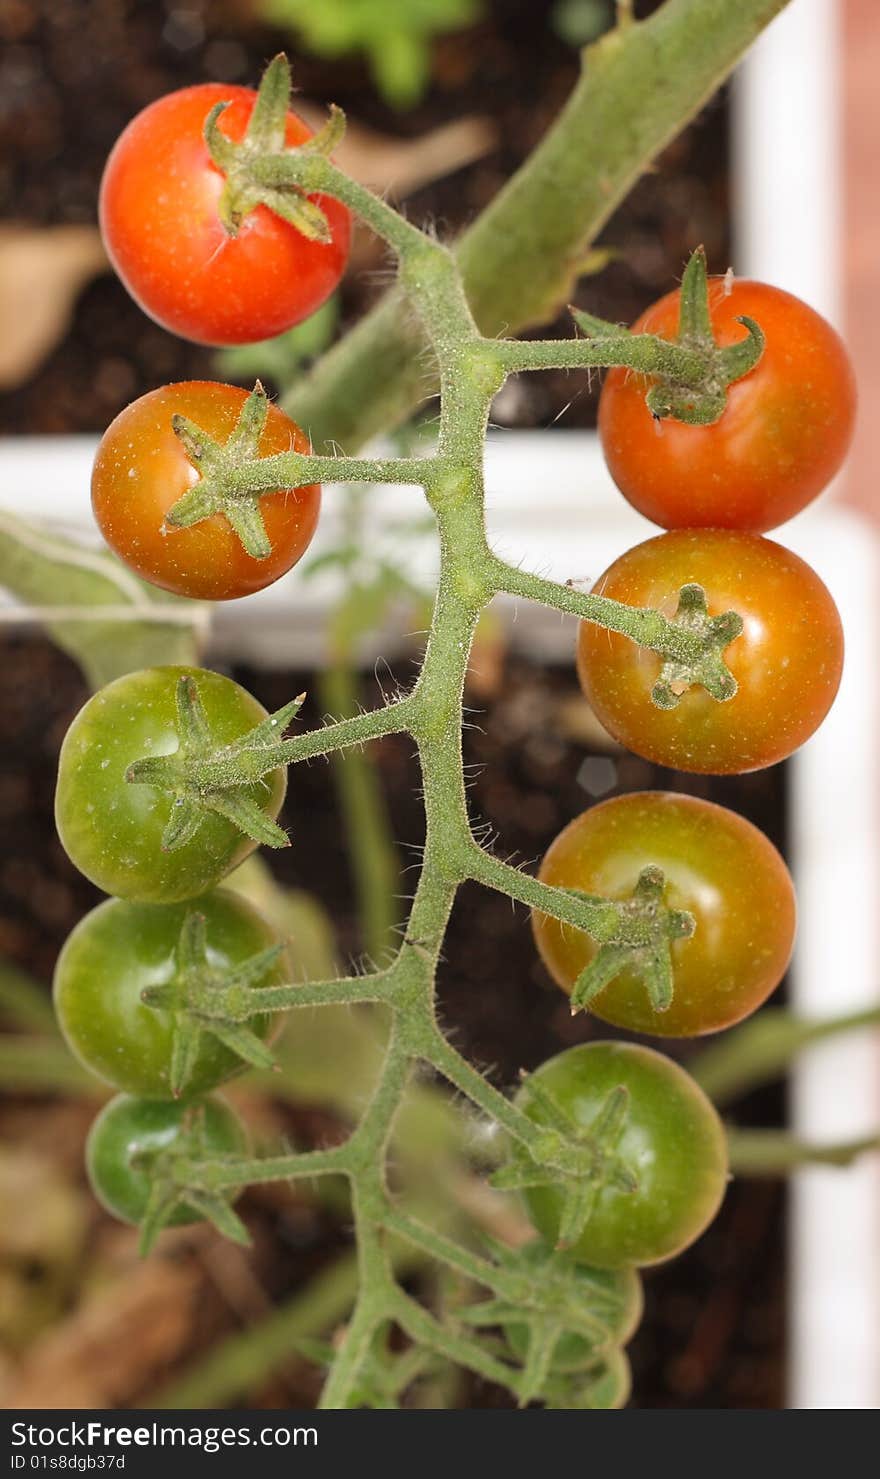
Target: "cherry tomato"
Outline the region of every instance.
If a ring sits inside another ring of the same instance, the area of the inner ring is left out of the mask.
[[[345,269],[352,227],[346,206],[321,194],[311,197],[325,214],[333,239],[328,243],[314,242],[262,204],[245,216],[236,235],[228,235],[217,210],[226,179],[210,158],[202,133],[207,115],[217,102],[229,102],[218,128],[234,143],[243,140],[257,94],[248,88],[210,82],[179,90],[154,101],[129,123],[109,155],[102,180],[99,207],[101,230],[110,261],[131,296],[147,314],[176,335],[202,343],[224,345],[254,342],[277,335],[311,315],[335,289]],[[311,129],[292,111],[287,117],[286,144],[294,147],[311,137]]]
[[[173,986],[178,976],[177,947],[187,915],[195,912],[205,919],[207,962],[213,974],[229,973],[254,956],[280,943],[275,931],[252,905],[236,894],[221,890],[201,897],[195,904],[153,905],[115,899],[104,902],[86,916],[69,936],[59,956],[54,975],[55,1010],[64,1036],[74,1055],[90,1070],[119,1090],[148,1097],[169,1097],[173,1027],[172,1012],[142,1002],[144,988]],[[201,1094],[246,1068],[242,1059],[209,1033],[202,1032],[200,1049],[185,1089],[186,1098]],[[283,953],[252,986],[276,986],[291,978]],[[250,1018],[247,1026],[265,1041],[276,1024],[271,1016]]]
[[[627,1192],[608,1182],[601,1187],[586,1225],[572,1251],[580,1261],[600,1267],[655,1264],[676,1255],[696,1239],[714,1218],[723,1197],[727,1176],[727,1152],[724,1131],[716,1111],[693,1079],[671,1060],[644,1046],[626,1043],[593,1042],[576,1046],[547,1061],[523,1082],[516,1101],[535,1123],[547,1123],[546,1111],[529,1092],[529,1084],[536,1079],[574,1126],[585,1131],[593,1124],[613,1090],[622,1085],[628,1091],[627,1118],[615,1148],[622,1165],[637,1178],[637,1190]],[[528,1214],[542,1237],[556,1241],[564,1192],[556,1185],[530,1187],[523,1193]]]
[[[605,1327],[605,1337],[592,1340],[576,1331],[569,1330],[562,1333],[553,1352],[552,1369],[557,1372],[579,1372],[596,1363],[600,1345],[604,1356],[607,1346],[624,1345],[632,1338],[642,1318],[644,1303],[641,1279],[634,1268],[602,1269],[580,1266],[577,1271],[584,1286],[584,1304],[589,1304],[590,1290],[596,1286],[616,1300],[616,1312],[606,1320],[604,1306],[601,1311]],[[504,1326],[504,1332],[513,1353],[523,1362],[528,1354],[529,1332],[527,1324],[510,1323]]]
[[[210,1097],[191,1106],[179,1101],[148,1099],[119,1095],[104,1107],[92,1125],[86,1145],[86,1166],[94,1194],[106,1209],[125,1222],[137,1224],[143,1220],[150,1191],[150,1158],[173,1148],[183,1135],[195,1134],[199,1150],[208,1159],[218,1156],[242,1154],[247,1150],[247,1135],[238,1117],[222,1098]],[[166,1225],[174,1226],[200,1221],[198,1214],[181,1203],[171,1214]]]
[[[124,779],[129,765],[145,756],[172,754],[178,747],[176,692],[179,677],[188,673],[195,681],[213,734],[221,744],[240,737],[268,716],[257,700],[230,679],[204,669],[168,666],[124,675],[95,694],[77,714],[61,747],[54,814],[60,839],[73,864],[104,892],[146,903],[172,903],[207,893],[257,846],[230,821],[214,812],[207,813],[195,837],[170,853],[162,851],[162,836],[175,802],[171,794],[146,784],[130,784]],[[273,820],[278,816],[286,790],[286,770],[278,769],[247,790]]]
[[[619,900],[631,896],[643,867],[660,866],[667,880],[663,898],[671,909],[690,911],[697,923],[693,938],[672,942],[673,998],[668,1010],[658,1013],[651,1007],[645,983],[633,969],[626,969],[589,1003],[589,1010],[602,1019],[631,1031],[670,1036],[689,1036],[716,1031],[736,1023],[760,1006],[781,980],[790,958],[795,933],[796,901],[790,874],[777,850],[755,826],[729,810],[700,799],[658,792],[643,792],[610,799],[577,816],[554,840],[541,865],[539,876],[546,884]],[[535,911],[532,923],[539,952],[556,983],[567,993],[598,948],[589,936]]]
[[[662,658],[622,636],[582,621],[577,648],[578,672],[583,689],[605,730],[637,754],[667,767],[714,774],[741,773],[762,768],[788,757],[809,738],[828,713],[839,686],[843,660],[843,635],[839,615],[829,592],[812,569],[789,550],[760,536],[725,530],[681,530],[653,538],[624,553],[598,580],[593,592],[633,606],[657,608],[670,618],[675,614],[680,586],[695,581],[705,589],[710,615],[736,610],[744,620],[744,632],[724,649],[724,659],[740,686],[731,700],[717,702],[702,687],[691,687],[672,711],[654,706],[650,692],[661,671]]]
[[[835,330],[809,306],[787,292],[760,282],[715,279],[709,283],[710,316],[716,341],[724,347],[746,336],[738,316],[752,317],[763,329],[767,343],[755,369],[728,387],[726,407],[719,420],[710,426],[691,426],[673,419],[654,420],[644,397],[654,381],[628,370],[612,369],[606,377],[599,403],[599,428],[605,458],[616,484],[633,507],[664,528],[711,526],[766,532],[792,517],[825,488],[840,467],[851,443],[856,411],[856,387],[849,355]],[[633,326],[633,331],[676,339],[681,295],[676,290],[651,306]]]
[[[173,414],[183,414],[220,443],[225,443],[234,430],[248,393],[237,387],[209,382],[186,382],[157,388],[126,407],[109,426],[98,447],[92,478],[92,507],[106,543],[140,576],[163,589],[192,598],[218,601],[243,597],[268,586],[295,565],[309,546],[317,525],[321,493],[319,485],[263,494],[258,504],[272,548],[266,559],[250,556],[227,518],[219,512],[189,527],[175,527],[164,520],[168,511],[200,478],[172,427]],[[310,443],[293,421],[271,404],[258,449],[261,458],[290,451],[309,453]]]
[[[564,1410],[595,1409],[603,1410],[623,1408],[630,1398],[632,1387],[632,1375],[629,1362],[623,1351],[612,1346],[596,1354],[592,1363],[569,1375],[552,1372],[546,1387],[546,1405],[548,1409]]]

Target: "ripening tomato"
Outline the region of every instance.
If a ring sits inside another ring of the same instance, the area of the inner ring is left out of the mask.
[[[205,669],[167,666],[124,675],[95,694],[78,713],[65,736],[60,753],[55,808],[56,827],[63,846],[78,870],[107,893],[148,903],[170,903],[206,894],[257,846],[233,822],[213,811],[206,814],[195,836],[171,852],[162,851],[162,837],[175,802],[171,794],[148,784],[129,784],[125,778],[129,765],[145,757],[172,754],[179,746],[176,694],[179,677],[189,674],[194,680],[212,732],[219,744],[236,740],[267,718],[266,711],[253,696],[230,679]],[[286,771],[282,767],[246,789],[274,821],[282,807],[286,789]]]
[[[795,934],[796,904],[792,879],[778,851],[756,827],[735,813],[704,800],[669,793],[643,792],[612,798],[577,816],[554,840],[542,862],[538,877],[549,885],[618,900],[630,898],[643,868],[655,864],[665,876],[664,902],[672,909],[690,911],[697,924],[693,937],[672,942],[673,998],[666,1012],[652,1009],[644,981],[628,967],[589,1003],[589,1010],[604,1020],[631,1031],[670,1036],[689,1036],[716,1031],[738,1022],[761,1005],[780,982],[790,958]],[[533,928],[540,955],[557,984],[567,993],[599,948],[587,934],[533,911]]]
[[[149,392],[125,408],[106,430],[97,451],[92,478],[92,506],[98,526],[110,547],[140,576],[163,589],[191,598],[218,601],[242,597],[268,586],[289,570],[307,550],[317,526],[321,493],[318,484],[261,495],[259,507],[272,548],[266,559],[250,556],[227,518],[218,512],[189,527],[179,528],[165,521],[166,512],[200,479],[171,423],[174,414],[184,415],[222,445],[231,437],[248,394],[240,387],[201,381],[171,384]],[[259,445],[260,458],[286,452],[310,453],[309,441],[292,420],[271,404]]]
[[[724,659],[740,686],[732,699],[720,703],[700,687],[691,687],[672,711],[654,706],[650,694],[662,668],[662,658],[625,637],[585,621],[580,624],[577,653],[578,674],[585,693],[605,729],[626,747],[657,764],[695,772],[719,774],[751,772],[787,758],[818,728],[831,706],[839,686],[843,660],[843,634],[838,610],[822,581],[802,559],[776,543],[749,533],[711,529],[672,531],[626,551],[598,580],[592,592],[635,607],[655,608],[671,619],[683,584],[697,583],[704,588],[711,616],[734,610],[744,619],[744,632],[724,649]]]
[[[621,1085],[628,1091],[626,1122],[615,1146],[621,1162],[637,1179],[636,1190],[624,1190],[609,1181],[601,1187],[585,1227],[571,1252],[581,1262],[607,1268],[658,1263],[670,1258],[693,1242],[714,1218],[723,1197],[727,1178],[726,1138],[717,1112],[697,1084],[680,1066],[651,1049],[630,1043],[592,1042],[573,1047],[548,1060],[523,1081],[516,1102],[539,1125],[547,1122],[546,1108],[528,1092],[535,1079],[577,1129],[589,1130],[613,1091]],[[563,1191],[553,1184],[528,1187],[523,1194],[529,1217],[543,1237],[554,1242],[558,1233]]]
[[[106,1209],[124,1222],[140,1224],[146,1211],[151,1186],[150,1159],[175,1148],[183,1136],[192,1137],[192,1143],[206,1159],[246,1153],[249,1141],[238,1115],[220,1097],[210,1097],[192,1105],[179,1101],[149,1099],[120,1095],[108,1102],[93,1122],[86,1145],[86,1167],[94,1194]],[[165,1225],[177,1226],[201,1220],[198,1213],[181,1203],[172,1212]]]
[[[58,958],[54,975],[54,1002],[59,1024],[72,1053],[91,1071],[118,1089],[152,1098],[169,1097],[174,1025],[172,1012],[144,1003],[141,994],[145,988],[172,987],[178,977],[177,949],[188,913],[196,912],[205,919],[206,965],[217,978],[235,971],[253,957],[280,943],[276,932],[251,904],[233,892],[219,889],[189,904],[155,905],[111,898],[86,915],[69,935]],[[247,1067],[241,1058],[210,1033],[204,1033],[184,1091],[189,1099],[210,1089]],[[291,978],[283,952],[251,986],[278,986]],[[265,1041],[271,1034],[275,1019],[269,1015],[249,1018],[247,1026]]]
[[[333,239],[327,243],[310,240],[263,204],[246,214],[235,236],[228,234],[217,210],[226,179],[211,159],[202,134],[207,115],[217,102],[228,102],[218,128],[234,143],[243,140],[257,94],[241,86],[209,82],[175,91],[150,104],[129,123],[109,155],[101,185],[99,208],[101,230],[111,264],[138,305],[161,325],[181,337],[212,345],[250,343],[277,335],[311,315],[335,289],[345,269],[352,227],[346,206],[321,194],[311,197],[324,213]],[[293,112],[287,114],[286,144],[294,147],[312,137],[312,130]]]
[[[617,367],[607,374],[599,402],[599,427],[604,455],[617,486],[637,510],[664,528],[722,527],[764,532],[792,517],[825,488],[840,467],[851,443],[856,411],[856,386],[851,362],[839,335],[819,314],[791,294],[760,282],[717,278],[709,282],[709,310],[715,338],[724,347],[747,334],[737,317],[751,316],[765,332],[763,356],[752,371],[728,387],[726,408],[715,424],[695,427],[669,418],[655,420],[645,401],[653,379]],[[677,337],[681,294],[675,290],[649,308],[633,326],[633,333],[651,333],[670,340]]]

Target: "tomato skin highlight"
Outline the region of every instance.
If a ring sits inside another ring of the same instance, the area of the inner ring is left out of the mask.
[[[144,580],[180,596],[213,601],[236,599],[263,589],[293,567],[308,548],[317,526],[321,497],[319,484],[261,495],[259,506],[272,548],[264,560],[249,555],[226,517],[219,512],[189,527],[177,528],[164,520],[168,511],[200,478],[171,425],[174,414],[184,415],[222,444],[233,432],[248,394],[242,388],[211,382],[183,382],[160,387],[130,404],[114,419],[100,441],[92,474],[92,510],[107,544]],[[271,404],[258,449],[261,458],[291,451],[308,454],[311,444],[294,422]]]
[[[528,1094],[529,1078],[536,1078],[576,1125],[589,1127],[611,1092],[621,1084],[628,1089],[628,1115],[616,1148],[638,1180],[638,1190],[628,1193],[609,1185],[602,1187],[587,1225],[571,1251],[577,1260],[599,1267],[643,1266],[666,1261],[695,1241],[713,1219],[724,1196],[728,1167],[726,1137],[716,1110],[692,1078],[668,1058],[644,1046],[626,1043],[592,1042],[569,1048],[543,1064],[523,1082],[516,1101],[533,1122],[546,1123],[542,1109]],[[543,1237],[556,1241],[563,1193],[554,1186],[535,1186],[522,1193],[530,1219]]]
[[[68,937],[59,956],[54,975],[53,992],[57,1019],[69,1048],[84,1066],[118,1090],[151,1098],[171,1097],[172,1013],[145,1004],[140,998],[144,988],[169,985],[176,976],[175,952],[186,917],[196,912],[205,918],[208,959],[216,971],[230,970],[281,941],[276,932],[251,904],[230,891],[219,890],[188,904],[154,905],[116,899],[107,900],[83,918]],[[246,1069],[244,1061],[214,1037],[203,1033],[199,1052],[183,1096],[196,1097]],[[290,979],[284,953],[257,984],[261,987],[279,985]],[[270,1039],[277,1021],[271,1016],[249,1018],[248,1027],[264,1040]]]
[[[625,637],[584,621],[579,626],[576,663],[582,688],[604,728],[622,744],[643,757],[670,768],[709,774],[738,774],[760,769],[787,758],[817,730],[834,700],[842,674],[844,641],[840,618],[830,593],[810,566],[793,553],[768,539],[739,531],[717,530],[674,530],[635,546],[613,563],[597,581],[592,592],[633,606],[655,608],[671,619],[675,613],[680,587],[695,581],[705,589],[710,615],[736,610],[744,619],[744,632],[724,649],[724,659],[740,686],[732,699],[718,703],[703,688],[691,687],[673,710],[661,710],[652,703],[651,690],[661,671],[662,658]]]
[[[791,877],[778,851],[756,827],[735,813],[704,800],[670,793],[642,792],[611,798],[580,814],[557,836],[543,859],[538,877],[549,885],[620,900],[630,897],[643,867],[660,866],[665,876],[664,900],[670,908],[691,912],[697,924],[692,938],[672,942],[673,998],[668,1010],[659,1013],[652,1008],[644,982],[631,970],[625,970],[588,1004],[588,1011],[605,1021],[630,1031],[662,1036],[692,1036],[718,1031],[742,1020],[761,1005],[780,982],[791,957],[796,927],[796,899]],[[589,936],[535,911],[531,920],[538,950],[554,981],[567,993],[599,948]]]
[[[99,215],[103,240],[113,268],[141,309],[174,335],[213,346],[250,343],[278,335],[314,313],[339,285],[350,247],[351,217],[345,205],[320,194],[310,197],[325,214],[333,238],[328,244],[310,240],[262,204],[245,216],[235,237],[227,234],[217,211],[225,179],[210,157],[202,133],[206,117],[216,102],[229,102],[218,128],[234,143],[243,139],[257,95],[250,88],[209,82],[170,93],[147,106],[124,129],[108,158],[100,188]],[[287,115],[286,144],[294,147],[313,136],[305,122],[292,112]]]
[[[241,1154],[248,1150],[248,1137],[238,1115],[222,1098],[212,1096],[199,1102],[195,1110],[185,1102],[118,1095],[103,1108],[91,1126],[86,1146],[86,1167],[93,1192],[104,1208],[125,1223],[140,1224],[146,1211],[150,1188],[149,1169],[135,1163],[137,1159],[172,1148],[194,1112],[201,1116],[205,1158]],[[167,1219],[166,1226],[179,1226],[201,1221],[199,1215],[180,1203]]]
[[[170,852],[162,852],[161,838],[174,804],[171,795],[147,784],[129,784],[124,778],[129,765],[145,756],[171,754],[178,748],[176,693],[178,678],[186,674],[194,678],[213,733],[221,743],[237,739],[268,716],[260,703],[232,680],[204,669],[168,665],[122,676],[95,694],[73,720],[60,750],[54,819],[60,839],[74,866],[106,893],[147,903],[172,903],[206,894],[257,846],[225,818],[210,812],[191,841]],[[286,770],[276,770],[248,790],[273,820],[279,814],[286,790]]]
[[[794,516],[825,488],[843,464],[853,436],[857,398],[854,370],[843,342],[828,322],[802,301],[780,289],[757,281],[713,279],[709,283],[710,316],[717,342],[724,347],[743,338],[746,331],[736,320],[741,314],[753,318],[765,332],[765,348],[756,368],[727,388],[727,406],[716,424],[694,427],[670,418],[656,421],[644,401],[653,381],[626,369],[610,369],[605,379],[599,403],[599,430],[605,459],[617,486],[636,510],[664,528],[726,527],[765,533]],[[673,340],[677,335],[681,293],[674,291],[650,307],[633,326],[633,333],[649,333]]]

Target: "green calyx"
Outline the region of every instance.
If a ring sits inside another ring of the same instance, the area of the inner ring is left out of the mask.
[[[285,142],[287,114],[290,106],[291,78],[289,63],[281,53],[266,67],[245,136],[238,144],[229,139],[219,125],[228,103],[219,102],[211,109],[205,121],[204,136],[212,161],[223,172],[226,182],[219,203],[220,218],[228,235],[236,237],[246,216],[262,204],[310,240],[329,244],[332,238],[325,214],[308,196],[300,184],[292,181],[284,165],[294,154],[301,159],[310,155],[327,157],[339,144],[345,132],[345,115],[334,106],[324,127],[302,144],[289,149]]]
[[[266,814],[248,790],[264,776],[288,763],[290,745],[281,738],[306,697],[302,694],[233,742],[220,744],[213,738],[195,680],[188,674],[178,680],[176,694],[178,749],[169,755],[145,757],[129,765],[125,778],[129,784],[150,785],[173,796],[173,808],[162,838],[163,851],[172,851],[193,840],[206,817],[213,813],[224,817],[255,842],[273,847],[289,846],[288,834]]]
[[[491,1183],[496,1189],[518,1191],[537,1186],[554,1186],[563,1193],[557,1249],[569,1249],[581,1236],[605,1187],[631,1195],[638,1189],[638,1180],[623,1159],[617,1147],[625,1129],[629,1111],[629,1092],[622,1084],[610,1092],[591,1123],[586,1127],[573,1120],[541,1083],[532,1076],[525,1079],[525,1092],[541,1113],[542,1134],[533,1146],[516,1146],[511,1160],[492,1175]]]
[[[670,710],[676,707],[687,690],[693,686],[702,686],[715,701],[724,702],[736,695],[738,685],[723,656],[726,647],[743,633],[743,621],[738,613],[730,611],[714,616],[709,615],[705,592],[699,584],[691,583],[680,588],[678,607],[670,625],[700,639],[699,651],[695,657],[667,658],[651,694],[653,704],[662,709]]]
[[[744,338],[731,345],[721,347],[715,341],[708,304],[708,282],[705,252],[701,246],[691,255],[682,278],[678,338],[672,342],[649,334],[634,335],[617,325],[572,308],[571,312],[581,330],[593,341],[608,350],[608,364],[620,363],[650,377],[654,381],[645,398],[649,409],[656,419],[673,419],[691,425],[711,425],[718,421],[726,408],[728,387],[754,369],[764,351],[765,337],[757,323],[744,315],[738,319],[746,331]]]
[[[695,920],[689,912],[670,909],[664,902],[665,879],[661,869],[651,865],[642,870],[631,898],[618,905],[618,922],[610,934],[601,940],[599,950],[575,981],[571,996],[571,1013],[585,1009],[593,999],[625,969],[635,971],[643,981],[653,1009],[661,1013],[669,1008],[673,995],[673,978],[671,948],[673,941],[690,938],[695,931]]]
[[[225,1165],[225,1158],[210,1149],[205,1134],[204,1110],[196,1104],[189,1113],[185,1124],[171,1146],[138,1158],[141,1167],[150,1175],[150,1193],[141,1223],[139,1250],[143,1257],[150,1252],[158,1236],[182,1205],[198,1216],[210,1221],[222,1235],[245,1247],[251,1242],[246,1228],[231,1206],[227,1197],[211,1186],[202,1169],[207,1162],[214,1169]]]
[[[185,416],[176,413],[172,418],[172,426],[190,461],[200,474],[200,480],[170,507],[165,516],[166,523],[178,528],[189,527],[215,514],[222,514],[229,522],[247,553],[256,559],[266,559],[272,549],[260,509],[260,498],[263,493],[279,490],[288,485],[263,486],[257,492],[242,488],[240,475],[243,468],[259,460],[259,447],[268,414],[268,397],[258,381],[244,404],[236,427],[226,443],[219,443]]]
[[[519,1330],[525,1333],[525,1354],[518,1389],[520,1406],[541,1397],[554,1370],[554,1361],[563,1338],[574,1335],[583,1340],[583,1353],[576,1367],[586,1369],[600,1360],[602,1351],[612,1342],[624,1302],[621,1292],[611,1287],[606,1279],[538,1238],[516,1249],[489,1240],[494,1258],[509,1284],[511,1294],[494,1296],[458,1311],[456,1318],[473,1327],[501,1326],[504,1331]]]
[[[258,988],[284,951],[283,945],[272,946],[250,957],[233,970],[219,971],[211,962],[207,946],[205,917],[197,912],[187,914],[176,948],[174,977],[169,983],[146,988],[140,996],[146,1006],[171,1013],[174,1021],[170,1078],[171,1092],[176,1099],[185,1092],[192,1078],[204,1036],[214,1037],[248,1065],[264,1070],[275,1067],[274,1056],[246,1022],[260,1011],[261,1000]]]

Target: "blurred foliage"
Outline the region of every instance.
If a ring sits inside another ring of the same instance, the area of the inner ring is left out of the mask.
[[[387,102],[402,110],[417,103],[427,89],[430,73],[430,45],[434,35],[471,23],[483,12],[482,0],[318,0],[261,0],[262,13],[269,22],[292,30],[300,43],[319,55],[334,57],[353,52],[365,53],[377,88]]]
[[[551,24],[560,39],[572,46],[581,47],[588,45],[612,25],[614,13],[612,0],[558,0],[551,14]]]

